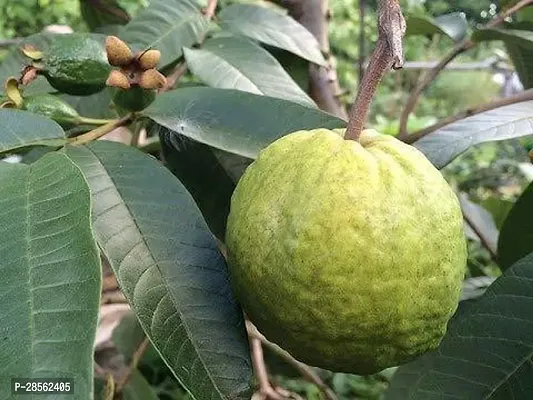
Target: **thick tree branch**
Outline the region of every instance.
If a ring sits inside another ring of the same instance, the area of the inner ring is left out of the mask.
[[[403,140],[407,134],[407,125],[409,116],[417,105],[418,100],[422,93],[444,68],[459,55],[466,51],[471,49],[477,45],[469,37],[455,46],[436,66],[425,74],[411,93],[400,119],[400,127],[399,138]],[[522,0],[513,6],[503,11],[497,16],[485,25],[485,29],[492,28],[504,22],[506,18],[528,5],[533,4],[533,0]]]
[[[463,111],[455,115],[441,120],[435,124],[412,134],[406,136],[403,141],[410,144],[415,142],[425,136],[445,126],[457,121],[477,114],[495,109],[501,107],[514,104],[525,101],[533,100],[533,89],[530,89],[511,96],[504,98],[472,108]]]
[[[309,69],[309,91],[311,96],[320,108],[343,119],[347,119],[347,113],[345,108],[340,99],[342,92],[338,80],[333,56],[331,55],[328,36],[328,22],[330,17],[328,4],[328,0],[270,0],[281,5],[289,11],[290,15],[310,31],[316,38],[327,63],[325,68],[314,64],[310,64]]]
[[[390,68],[399,69],[403,63],[403,52],[402,41],[406,28],[405,21],[398,0],[379,0],[378,5],[378,40],[370,61],[369,65],[365,73],[359,89],[355,103],[352,108],[348,125],[345,136],[345,139],[358,140],[365,123],[371,103],[381,79]]]

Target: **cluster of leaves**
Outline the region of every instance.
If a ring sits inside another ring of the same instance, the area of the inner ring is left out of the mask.
[[[137,320],[116,330],[114,340],[127,361],[138,343],[125,344],[124,336],[138,332],[151,340],[151,351],[122,394],[145,392],[142,398],[249,399],[252,373],[243,315],[233,296],[220,244],[223,240],[231,193],[246,166],[267,144],[292,131],[321,127],[336,128],[345,126],[345,121],[318,110],[309,96],[282,66],[280,50],[321,66],[324,62],[316,41],[308,31],[278,8],[236,3],[220,8],[214,25],[203,13],[204,2],[193,0],[155,0],[135,17],[109,20],[109,13],[95,7],[82,12],[94,31],[113,23],[113,31],[137,50],[152,48],[162,51],[161,70],[170,74],[184,60],[199,83],[194,87],[182,87],[159,94],[153,104],[135,115],[135,123],[146,126],[153,135],[149,151],[163,162],[131,146],[105,140],[77,146],[70,136],[81,133],[63,130],[56,122],[28,111],[0,109],[0,153],[21,155],[21,164],[0,163],[1,204],[0,224],[8,234],[0,244],[2,271],[0,320],[9,322],[1,325],[0,366],[0,394],[9,395],[9,376],[69,376],[77,379],[75,398],[87,398],[93,391],[93,343],[99,304],[101,277],[98,247],[109,262]],[[490,281],[467,280],[463,302],[440,349],[397,370],[386,398],[425,398],[444,395],[477,398],[527,398],[531,363],[531,296],[533,284],[532,225],[526,222],[532,193],[531,185],[496,227],[502,227],[499,236],[488,236],[503,275],[479,298]],[[440,169],[476,144],[533,135],[531,100],[479,114],[443,127],[413,143]],[[336,374],[323,377],[343,396],[379,397],[390,378],[390,371],[368,378]],[[410,35],[446,35],[457,42],[468,34],[464,19],[451,17],[410,19]],[[529,35],[513,23],[503,29],[475,30],[473,40],[504,40],[518,66],[528,48]],[[108,91],[89,96],[64,96],[81,114],[104,119],[114,114]],[[26,61],[15,48],[0,66],[1,79],[17,74]],[[494,230],[484,209],[464,198],[463,209],[478,229],[482,222]],[[44,78],[40,78],[25,89],[23,94],[55,92]],[[283,383],[313,399],[317,389],[281,378]],[[24,40],[45,51],[53,36],[38,34]],[[152,388],[145,379],[156,364],[163,373],[151,378]],[[185,389],[167,385],[171,373]],[[485,231],[477,229],[469,234],[481,242]],[[517,68],[527,86],[530,70]],[[126,13],[114,0],[105,4]],[[460,189],[472,193],[459,181]]]

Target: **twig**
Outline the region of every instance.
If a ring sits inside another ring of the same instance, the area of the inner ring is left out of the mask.
[[[515,95],[500,99],[472,108],[470,108],[459,113],[441,120],[433,125],[406,136],[403,141],[410,144],[415,142],[425,136],[445,126],[457,121],[477,114],[495,109],[501,107],[518,103],[525,101],[533,100],[533,89],[529,89]]]
[[[403,54],[402,41],[406,28],[405,21],[398,0],[379,0],[378,5],[378,33],[379,33],[376,47],[372,55],[368,68],[365,73],[355,102],[350,113],[349,121],[345,136],[345,139],[358,140],[366,120],[371,103],[381,79],[390,68],[399,69],[403,63]]]
[[[295,359],[286,351],[277,345],[267,340],[257,329],[251,322],[247,320],[246,323],[247,332],[252,339],[257,339],[265,346],[300,372],[300,374],[318,387],[322,392],[327,400],[337,400],[337,396],[329,386],[327,386],[319,376],[315,372],[312,368],[301,362]]]
[[[211,19],[212,19],[215,13],[218,1],[219,0],[208,0],[208,4],[207,5],[203,11],[205,17],[210,20]]]
[[[407,125],[409,116],[415,108],[419,98],[424,90],[449,63],[462,53],[475,47],[476,43],[469,38],[467,38],[455,46],[435,67],[428,71],[418,83],[412,92],[402,113],[400,119],[400,130],[398,138],[403,140],[407,134]],[[521,0],[515,5],[503,11],[496,17],[487,23],[484,28],[487,29],[492,28],[500,24],[511,15],[527,5],[533,4],[533,0]]]
[[[475,234],[479,237],[481,243],[487,250],[491,256],[492,259],[496,262],[497,262],[498,258],[497,254],[493,248],[492,247],[489,241],[484,235],[471,218],[467,216],[465,212],[463,212],[463,217],[465,221],[470,227]]]
[[[122,377],[118,383],[117,381],[115,392],[118,393],[122,390],[127,383],[131,376],[133,372],[137,367],[144,354],[148,347],[149,341],[147,337],[145,337],[136,350],[133,355],[130,363],[126,371]]]
[[[130,113],[117,120],[114,120],[108,123],[86,133],[79,136],[73,138],[69,140],[71,145],[79,145],[88,143],[101,137],[108,133],[117,128],[128,124],[133,118],[133,114]]]
[[[259,384],[261,394],[267,399],[280,400],[284,400],[284,398],[275,391],[270,384],[266,367],[263,354],[262,345],[261,341],[255,337],[251,337],[250,341],[252,354],[252,360],[254,368]]]
[[[164,92],[173,89],[177,82],[186,72],[188,67],[185,61],[184,61],[180,63],[174,68],[174,69],[172,73],[170,73],[167,77],[167,81],[165,85],[161,90],[160,88],[160,92]]]

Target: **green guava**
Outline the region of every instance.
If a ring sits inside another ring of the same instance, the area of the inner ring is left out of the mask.
[[[140,111],[144,109],[154,101],[156,96],[156,91],[154,90],[141,88],[140,86],[133,86],[129,89],[113,88],[112,87],[113,99],[114,104],[126,111]]]
[[[90,95],[102,90],[111,71],[111,67],[108,62],[103,40],[96,39],[94,35],[79,33],[56,35],[44,55],[42,73],[53,87],[61,92],[73,95]]]
[[[361,374],[369,374],[410,361],[419,355],[437,347],[446,331],[448,321],[457,308],[467,257],[462,215],[457,198],[440,173],[418,150],[391,137],[369,130],[363,132],[359,141],[344,140],[342,130],[317,129],[296,132],[283,137],[264,149],[243,175],[232,197],[226,237],[231,277],[236,293],[247,315],[265,336],[305,363],[334,371]]]

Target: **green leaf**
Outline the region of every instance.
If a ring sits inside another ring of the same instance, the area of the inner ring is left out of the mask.
[[[509,213],[502,227],[498,245],[499,263],[502,268],[507,268],[520,259],[533,251],[533,220],[531,217],[531,210],[533,206],[533,185],[531,183],[523,193]]]
[[[231,196],[235,187],[234,182],[219,162],[209,146],[193,141],[180,135],[171,135],[161,132],[161,142],[165,163],[172,173],[181,181],[191,194],[196,202],[211,230],[220,240],[224,242],[226,227],[226,221],[229,213]]]
[[[502,107],[482,113],[457,121],[429,134],[412,144],[423,152],[436,167],[442,168],[458,156],[473,146],[484,142],[505,140],[533,134],[533,100]]]
[[[466,220],[472,223],[480,234],[482,235],[488,245],[495,254],[496,252],[499,233],[498,229],[491,214],[481,206],[471,201],[466,193],[460,193],[458,196],[463,214]],[[467,222],[465,226],[467,237],[479,241],[480,239],[479,235],[472,229]]]
[[[0,109],[0,153],[11,151],[31,146],[60,146],[66,142],[65,133],[59,124],[52,120],[30,112],[13,109]]]
[[[207,40],[200,50],[184,49],[185,57],[190,70],[206,84],[213,87],[242,90],[247,92],[285,99],[316,108],[315,103],[298,85],[283,68],[277,60],[268,52],[260,46],[244,38],[236,36],[226,36]]]
[[[426,16],[412,16],[407,19],[407,28],[406,35],[425,35],[423,36],[438,34],[446,35],[455,41],[460,41],[466,37],[468,25],[464,13],[460,12],[455,12],[434,18]]]
[[[153,48],[161,51],[161,58],[159,67],[163,68],[183,55],[182,47],[189,47],[199,41],[207,31],[209,24],[201,10],[202,6],[198,0],[154,0],[125,26],[121,38],[130,44],[139,48]]]
[[[106,88],[103,90],[90,96],[75,96],[63,94],[60,96],[77,110],[82,117],[105,119],[106,118],[117,118],[117,112],[111,108],[112,96],[110,88]]]
[[[117,0],[80,0],[80,11],[83,18],[90,30],[93,31],[98,28],[108,25],[125,25],[130,19],[128,13],[121,6]]]
[[[485,294],[471,304],[459,317],[455,317],[449,324],[448,331],[437,351],[422,357],[415,362],[399,368],[386,395],[386,400],[474,399],[484,400],[493,399],[530,399],[533,394],[533,362],[533,253],[512,266],[486,290]]]
[[[142,374],[138,370],[134,370],[128,381],[127,385],[124,386],[122,393],[123,397],[121,398],[124,400],[158,400],[158,397],[150,384]]]
[[[249,158],[255,158],[260,150],[275,140],[287,134],[298,130],[320,128],[341,128],[346,126],[346,121],[319,110],[284,100],[227,89],[201,88],[184,88],[161,94],[143,113],[156,122],[175,132],[210,146]]]
[[[475,31],[471,38],[475,41],[481,41],[502,40],[504,43],[511,58],[522,83],[526,89],[533,87],[533,58],[532,54],[533,50],[533,31],[522,29],[511,29],[514,27],[518,28],[519,24],[511,25],[509,29],[485,29]]]
[[[2,88],[6,79],[12,76],[19,78],[22,70],[29,65],[31,60],[24,56],[20,50],[25,44],[30,44],[43,51],[47,49],[54,36],[53,34],[34,34],[23,39],[18,45],[12,46],[9,53],[0,63],[0,83]],[[23,90],[25,94],[41,93],[46,92],[46,93],[55,91],[43,76],[40,76]]]
[[[219,23],[223,29],[241,35],[246,36],[259,41],[291,52],[314,63],[321,65],[325,65],[325,61],[316,38],[304,27],[288,15],[284,15],[270,8],[249,4],[235,4],[223,9],[219,14]]]
[[[89,188],[78,168],[62,153],[50,153],[32,165],[0,163],[1,204],[0,225],[4,233],[0,250],[1,267],[0,296],[0,399],[11,398],[11,377],[56,377],[74,378],[75,393],[68,398],[84,400],[91,398],[93,389],[93,351],[100,297],[101,271],[98,251],[91,232]],[[55,399],[58,395],[42,395],[41,399]]]
[[[121,287],[147,335],[170,369],[197,400],[210,399],[248,399],[250,395],[251,365],[242,312],[233,296],[226,264],[192,197],[174,176],[156,160],[136,149],[115,142],[97,141],[86,147],[67,147],[66,152],[81,169],[89,183],[93,198],[93,228],[98,242],[110,263]]]

